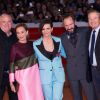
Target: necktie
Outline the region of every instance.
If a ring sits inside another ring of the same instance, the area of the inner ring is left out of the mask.
[[[95,37],[95,33],[96,31],[94,29],[92,36],[91,42],[90,55],[90,61],[92,65],[93,63],[93,53],[94,49]]]

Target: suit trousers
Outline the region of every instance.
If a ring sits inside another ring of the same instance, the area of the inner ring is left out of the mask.
[[[4,94],[6,87],[8,92],[9,98],[9,100],[18,100],[17,93],[12,92],[10,87],[9,80],[9,74],[5,72],[4,71],[3,76],[0,88],[0,100],[4,100],[3,99]]]
[[[95,89],[96,95],[98,99],[96,100],[100,100],[100,70],[98,70],[94,67],[92,65],[92,74],[93,82]]]
[[[82,89],[84,91],[87,98],[87,100],[96,100],[94,89],[94,87],[92,83],[93,82],[89,83],[85,80],[71,80],[70,83],[73,95],[74,99],[75,100],[83,100],[82,97]]]
[[[53,81],[52,83],[48,84],[42,84],[43,92],[45,100],[62,100],[63,94],[63,89],[64,83],[63,82]]]

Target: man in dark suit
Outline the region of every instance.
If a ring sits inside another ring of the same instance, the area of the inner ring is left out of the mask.
[[[89,39],[89,54],[91,66],[92,72],[92,76],[94,85],[96,92],[96,93],[98,100],[100,100],[100,13],[98,11],[94,10],[90,10],[88,13],[88,21],[89,25],[91,28],[90,32],[88,33],[89,37],[88,41]]]
[[[86,80],[86,74],[88,66],[88,54],[87,43],[86,36],[88,35],[86,35],[88,31],[88,28],[83,27],[79,27],[75,26],[75,19],[73,15],[72,14],[68,14],[64,16],[63,21],[64,26],[66,31],[62,34],[61,38],[62,42],[63,45],[67,56],[67,69],[68,77],[72,91],[74,98],[74,100],[82,100],[82,94],[81,96],[82,91],[81,90],[83,89],[84,90],[87,97],[87,100],[96,100],[94,95],[94,91],[93,87],[92,80]],[[82,86],[82,89],[81,88]]]
[[[0,17],[0,100],[3,100],[3,96],[6,88],[7,88],[9,96],[9,100],[18,100],[17,97],[17,95],[11,91],[9,81],[9,71],[10,55],[10,51],[11,47],[17,40],[16,35],[11,31],[12,27],[12,19],[10,15],[6,14],[2,14]]]

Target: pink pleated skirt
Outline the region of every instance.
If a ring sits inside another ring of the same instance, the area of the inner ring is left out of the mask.
[[[44,100],[42,89],[41,84],[39,72],[38,65],[36,64],[31,67],[28,67],[28,68],[15,71],[15,78],[20,85],[19,86],[18,95],[18,99],[21,100]],[[10,81],[14,81],[14,73],[10,73],[9,76]]]

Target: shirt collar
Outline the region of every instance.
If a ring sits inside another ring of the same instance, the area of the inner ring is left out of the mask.
[[[100,24],[98,27],[91,31],[93,32],[95,30],[97,34],[99,32],[100,26]]]

